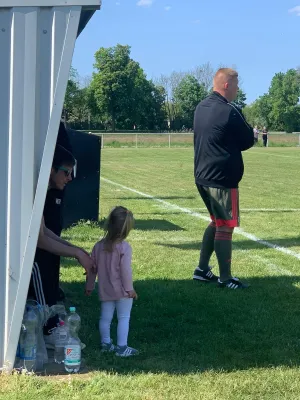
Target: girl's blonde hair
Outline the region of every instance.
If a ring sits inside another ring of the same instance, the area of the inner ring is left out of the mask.
[[[105,250],[112,252],[113,248],[116,243],[121,242],[126,239],[132,229],[134,225],[134,218],[132,212],[125,208],[121,206],[116,206],[110,213],[106,221],[104,229],[105,231],[104,239],[105,245]]]

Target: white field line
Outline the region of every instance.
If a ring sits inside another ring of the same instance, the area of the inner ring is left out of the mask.
[[[248,251],[243,249],[239,249],[237,245],[234,245],[233,248],[234,253],[240,253],[255,261],[257,264],[261,265],[263,264],[270,273],[274,273],[282,275],[286,275],[290,276],[293,274],[289,270],[282,268],[263,257],[255,254],[252,254]],[[168,243],[184,244],[187,243],[187,244],[195,241],[195,239],[184,237],[177,237],[175,238],[168,238]],[[157,244],[157,240],[150,240],[143,237],[131,237],[131,242],[144,242],[146,240],[152,244]],[[199,252],[200,250],[200,241],[199,243]]]
[[[243,208],[239,210],[242,212],[300,212],[300,208]],[[192,210],[204,211],[204,212],[208,210],[205,208],[189,208]]]
[[[291,276],[293,274],[288,270],[283,268],[276,265],[277,264],[272,263],[265,258],[258,255],[251,255],[251,258],[266,265],[266,266],[271,273],[278,273],[283,275],[287,275]]]
[[[101,180],[115,186],[119,187],[123,189],[137,194],[143,197],[148,198],[152,200],[162,204],[168,209],[178,210],[184,213],[188,214],[192,216],[206,221],[210,221],[210,218],[193,211],[187,208],[184,208],[161,199],[128,187],[115,182],[105,178],[101,177]],[[252,234],[245,231],[241,228],[236,228],[234,232],[250,240],[287,255],[294,257],[300,261],[300,254],[284,247],[277,245],[261,239]]]
[[[286,275],[291,276],[292,274],[289,270],[282,268],[263,257],[255,254],[249,254],[249,251],[241,249],[239,249],[235,246],[234,245],[233,250],[238,253],[247,253],[247,258],[250,258],[260,264],[264,264],[267,268],[270,273],[274,273],[282,275]]]

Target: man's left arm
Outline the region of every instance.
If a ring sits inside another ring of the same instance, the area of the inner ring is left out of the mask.
[[[244,116],[241,111],[239,111],[236,107],[232,106],[232,108],[230,116],[230,120],[231,124],[234,134],[235,138],[239,144],[240,150],[243,151],[253,147],[254,143],[254,136],[253,129],[247,122]]]

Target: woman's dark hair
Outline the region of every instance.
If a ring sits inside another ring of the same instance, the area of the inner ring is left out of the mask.
[[[52,168],[56,169],[64,165],[70,166],[74,167],[76,161],[73,155],[66,149],[62,146],[61,145],[57,145],[55,149],[54,157],[53,159]]]
[[[134,224],[134,220],[132,212],[125,208],[126,207],[118,206],[112,210],[107,219],[105,226],[105,234],[104,238],[105,246],[105,250],[112,251],[115,244],[122,241],[126,239]]]

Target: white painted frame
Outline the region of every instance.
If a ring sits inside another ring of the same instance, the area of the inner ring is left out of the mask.
[[[0,368],[9,371],[13,368],[19,335],[41,221],[61,113],[81,14],[82,6],[96,8],[100,8],[100,0],[67,0],[63,1],[19,0],[0,0],[0,52],[2,61],[0,65],[0,186],[0,265],[0,309]]]

